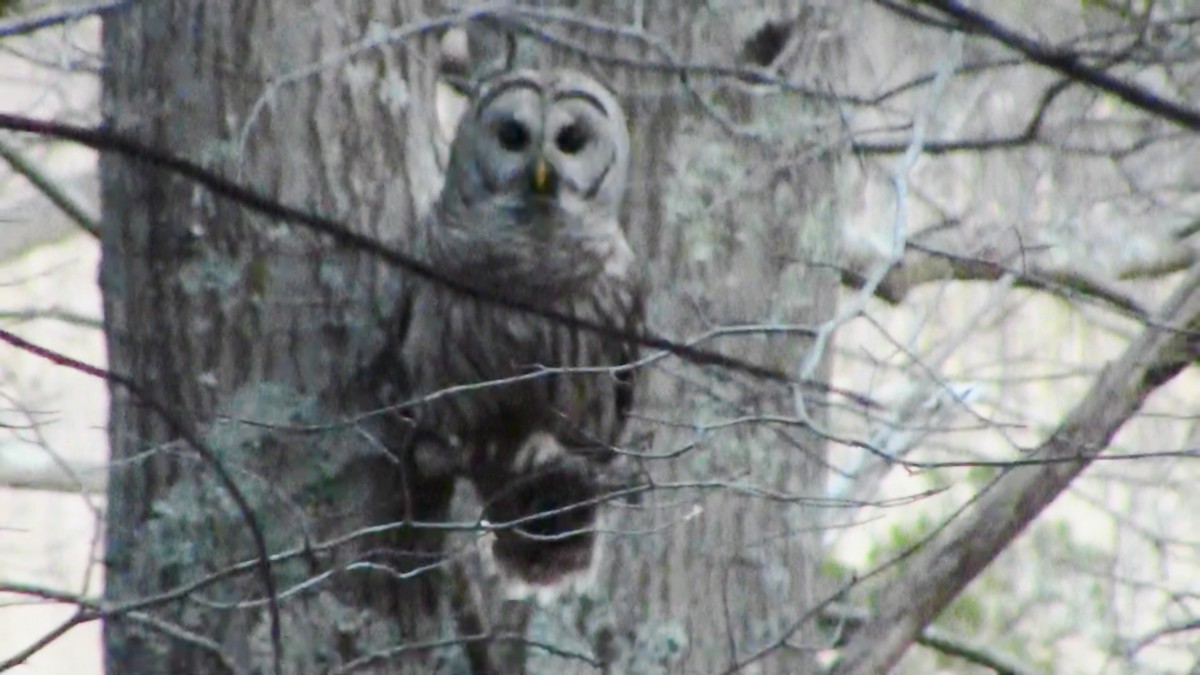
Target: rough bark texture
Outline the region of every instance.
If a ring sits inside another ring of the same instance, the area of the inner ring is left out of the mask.
[[[344,50],[379,28],[423,20],[421,2],[339,2],[300,6],[290,2],[219,3],[177,0],[141,4],[105,22],[104,117],[112,130],[208,166],[285,203],[320,212],[385,241],[398,241],[420,205],[436,188],[428,110],[431,75],[415,56],[426,47],[420,39],[343,58]],[[377,346],[387,307],[386,274],[371,258],[347,253],[296,227],[259,218],[176,177],[122,157],[104,156],[101,166],[105,230],[101,276],[111,369],[134,377],[151,395],[202,429],[218,414],[284,423],[322,418],[304,398],[335,385]],[[116,389],[111,414],[112,472],[109,503],[107,599],[117,603],[171,588],[253,555],[243,523],[203,462],[185,452],[162,452],[130,462],[173,437],[157,414]],[[394,475],[360,441],[342,457],[332,450],[353,438],[277,444],[253,455],[254,433],[242,428],[209,431],[207,441],[248,493],[272,548],[279,551],[369,524],[374,498],[394,499]],[[365,623],[355,607],[321,596],[285,604],[285,631],[295,653],[286,672],[325,672],[325,665],[404,639],[417,639],[438,633],[439,614],[417,604],[385,570],[342,572],[339,580],[397,621]],[[116,619],[106,625],[107,668],[112,673],[218,672],[200,648],[141,632]],[[215,640],[241,663],[260,662],[265,635],[263,608],[212,611],[189,605],[175,618]],[[244,575],[201,592],[210,600],[223,602],[262,597],[262,586]],[[275,566],[280,588],[336,563],[316,555]],[[329,58],[327,64],[302,78],[291,75]],[[435,510],[450,494],[425,495]]]
[[[735,666],[768,646],[816,641],[808,629],[787,632],[814,602],[820,515],[802,499],[823,496],[823,442],[810,434],[755,424],[702,433],[693,425],[750,414],[793,414],[796,392],[670,361],[655,370],[637,406],[644,416],[680,422],[686,429],[647,421],[629,447],[654,454],[696,444],[677,460],[645,460],[646,473],[664,484],[699,481],[756,489],[664,489],[613,515],[614,532],[597,589],[538,610],[502,599],[490,577],[471,564],[400,579],[439,539],[377,535],[275,564],[281,589],[334,569],[330,581],[282,600],[287,673],[326,672],[335,664],[361,663],[360,672],[595,672],[595,666],[503,642],[455,650],[415,649],[384,659],[354,662],[373,651],[460,635],[514,630],[560,649],[591,654],[612,673],[712,672]],[[206,439],[246,490],[274,552],[311,544],[373,524],[381,503],[404,502],[415,519],[435,519],[446,509],[450,485],[411,486],[373,443],[390,430],[376,426],[318,434],[274,434],[216,416],[305,425],[370,405],[370,396],[341,381],[380,344],[390,275],[367,256],[346,254],[301,230],[253,216],[161,171],[110,155],[101,162],[105,228],[102,276],[111,366],[206,432]],[[438,14],[421,2],[231,3],[175,0],[141,4],[105,23],[105,117],[113,130],[213,167],[282,201],[321,212],[402,248],[404,230],[438,187],[432,140],[433,61],[428,43],[419,39],[338,61],[306,77],[291,77],[373,33]],[[823,148],[837,123],[817,106],[796,98],[762,96],[730,85],[716,97],[723,115],[757,130],[761,139],[735,140],[695,106],[676,76],[614,68],[606,70],[631,113],[634,160],[628,219],[631,244],[650,264],[656,290],[650,313],[653,328],[680,337],[729,323],[817,324],[832,316],[836,290],[836,170]],[[254,556],[243,522],[203,462],[176,447],[145,456],[173,438],[160,418],[121,391],[113,392],[107,599],[117,603],[158,593]],[[801,57],[793,78],[837,70],[839,49],[823,14],[800,2],[768,2],[751,12],[741,3],[600,3],[563,3],[584,14],[660,35],[686,61],[758,60],[763,44],[742,45],[765,21],[796,22]],[[255,576],[243,574],[196,592],[204,601],[162,607],[175,621],[216,641],[245,670],[267,665],[265,610],[261,603],[233,610],[219,605],[263,596]],[[112,673],[221,672],[210,650],[145,632],[114,618],[106,624],[107,669]],[[734,338],[715,344],[738,356],[799,375],[809,344],[794,336]],[[634,40],[556,26],[546,30],[605,53],[662,60],[655,50]],[[810,652],[784,647],[757,661],[761,673],[810,671]],[[542,44],[542,65],[581,59]],[[774,130],[763,118],[793,125],[805,134]],[[809,396],[807,411],[820,421],[822,402]],[[470,515],[470,498],[460,498],[455,513]],[[810,376],[828,377],[824,356]],[[473,541],[450,537],[451,551]],[[330,401],[331,386],[347,399]]]

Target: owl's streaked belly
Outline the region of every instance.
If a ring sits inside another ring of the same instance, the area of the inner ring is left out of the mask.
[[[432,400],[413,409],[419,425],[427,431],[470,445],[502,438],[518,444],[533,433],[546,430],[566,445],[601,447],[617,442],[629,396],[627,376],[619,378],[606,368],[625,364],[630,350],[623,341],[572,325],[428,286],[419,295],[413,309],[422,319],[405,344],[404,362],[411,364],[413,384],[419,384],[417,397],[428,396]],[[627,331],[626,317],[633,316],[634,291],[625,280],[601,274],[587,292],[555,301],[550,307],[560,314]],[[582,368],[591,372],[570,372]]]

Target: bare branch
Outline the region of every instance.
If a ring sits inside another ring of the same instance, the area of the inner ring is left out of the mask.
[[[51,602],[77,605],[78,611],[74,616],[14,656],[0,664],[0,673],[20,664],[52,643],[68,631],[76,626],[98,619],[121,619],[139,623],[152,630],[198,647],[214,655],[229,673],[240,672],[223,648],[212,639],[189,630],[177,624],[158,618],[146,612],[136,611],[114,614],[105,610],[103,600],[90,598],[86,593],[80,594],[49,588],[24,584],[5,583],[0,585],[0,592],[36,597]]]
[[[1135,654],[1155,642],[1168,636],[1175,635],[1186,632],[1200,631],[1200,619],[1192,619],[1194,620],[1176,623],[1171,623],[1159,628],[1139,639],[1126,651],[1130,654]]]
[[[1069,414],[1055,432],[1030,455],[1039,459],[1064,460],[1037,468],[1019,466],[1007,469],[988,486],[965,516],[936,534],[907,560],[903,573],[882,590],[878,614],[849,645],[846,659],[833,671],[839,675],[870,675],[889,671],[925,627],[1047,506],[1106,448],[1113,436],[1140,407],[1150,393],[1176,376],[1200,350],[1200,342],[1193,331],[1200,327],[1200,265],[1194,266],[1164,305],[1156,321],[1147,326],[1118,360],[1106,367],[1083,400]]]
[[[903,262],[891,268],[876,289],[875,296],[893,305],[900,304],[914,288],[927,283],[947,280],[968,281],[996,281],[1007,275],[1012,275],[1016,286],[1043,291],[1068,300],[1076,300],[1085,297],[1137,319],[1145,320],[1149,315],[1139,302],[1106,281],[1082,270],[1043,266],[1027,261],[1020,269],[998,262],[942,250],[909,241]],[[844,245],[844,267],[842,271],[842,283],[851,288],[860,289],[876,254],[848,240]],[[1185,269],[1195,261],[1195,255],[1188,249],[1175,249],[1170,260],[1161,265],[1127,269],[1118,273],[1119,278],[1128,279],[1164,275]]]
[[[282,637],[281,620],[276,595],[276,586],[271,567],[269,552],[263,531],[254,512],[243,493],[226,468],[207,445],[198,437],[184,417],[152,397],[146,395],[144,389],[130,377],[90,365],[32,343],[0,328],[0,341],[51,362],[104,380],[112,385],[120,386],[161,417],[173,433],[199,454],[213,470],[223,487],[234,502],[250,533],[259,557],[256,566],[268,598],[275,674],[282,675]]]
[[[0,673],[24,664],[27,660],[50,644],[57,640],[73,628],[87,621],[87,617],[81,609],[71,617],[40,637],[30,645],[0,663]]]
[[[99,220],[87,213],[83,207],[57,185],[53,180],[26,158],[16,149],[0,140],[0,157],[7,161],[14,171],[22,175],[42,193],[45,197],[66,214],[81,228],[96,238],[100,236]]]
[[[1076,53],[1063,51],[1041,43],[1001,24],[987,15],[966,7],[954,0],[921,0],[920,4],[931,7],[956,20],[964,31],[984,34],[1027,57],[1034,62],[1063,74],[1073,79],[1110,93],[1132,105],[1151,114],[1192,130],[1200,130],[1200,111],[1163,97],[1145,88],[1128,82],[1084,63]],[[879,3],[888,8],[890,3]]]
[[[65,324],[82,328],[103,330],[103,323],[101,319],[76,313],[71,311],[53,307],[44,309],[33,309],[0,311],[0,321],[11,321],[15,323],[21,323],[40,320],[49,320],[61,322]]]
[[[80,20],[93,16],[101,16],[111,14],[125,9],[133,5],[133,0],[117,0],[117,1],[61,10],[34,17],[17,19],[13,21],[0,25],[0,38],[29,34],[44,29]]]
[[[1040,671],[990,647],[930,626],[923,630],[916,640],[918,644],[951,656],[957,657],[982,667],[991,669],[999,675],[1035,675]],[[833,603],[822,612],[822,621],[851,635],[872,618],[868,610]]]
[[[1035,144],[1041,142],[1041,132],[1046,115],[1055,99],[1066,90],[1073,81],[1069,79],[1061,79],[1046,89],[1043,93],[1036,108],[1021,131],[1008,136],[1001,136],[935,141],[926,141],[922,147],[922,153],[930,155],[940,155],[966,151],[973,152],[999,150],[1008,150]],[[854,152],[865,155],[895,154],[906,151],[907,142],[875,143],[852,141],[850,146]]]
[[[477,643],[490,643],[509,642],[540,650],[559,657],[580,661],[595,668],[599,668],[603,665],[590,655],[575,651],[564,649],[549,643],[529,639],[521,635],[509,634],[486,633],[429,641],[404,643],[394,647],[370,653],[346,663],[331,672],[337,675],[355,672],[410,653],[456,646],[460,645],[467,646]]]
[[[1021,270],[989,261],[959,255],[918,244],[912,244],[913,249],[950,263],[954,269],[954,278],[962,280],[987,280],[988,276],[973,276],[977,274],[990,275],[997,279],[1002,274],[1014,275],[1016,286],[1044,291],[1072,301],[1084,296],[1141,321],[1147,320],[1150,314],[1140,303],[1102,278],[1081,269],[1049,267],[1026,263]],[[1117,271],[1115,277],[1121,280],[1127,280],[1160,277],[1186,270],[1198,261],[1195,251],[1186,247],[1177,247],[1158,260],[1130,265]]]
[[[107,466],[102,463],[80,464],[53,457],[49,450],[33,444],[0,445],[0,487],[71,493],[103,494],[106,489],[107,481]]]

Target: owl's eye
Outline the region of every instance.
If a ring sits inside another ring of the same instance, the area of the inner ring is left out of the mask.
[[[569,155],[578,153],[587,143],[589,139],[588,134],[584,128],[578,124],[571,124],[561,128],[555,138],[555,142],[558,148],[564,153]]]
[[[497,125],[495,132],[498,140],[503,148],[511,152],[517,152],[522,150],[529,144],[529,133],[525,126],[513,119],[508,119]]]

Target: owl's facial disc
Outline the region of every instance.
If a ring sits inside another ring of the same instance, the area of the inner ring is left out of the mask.
[[[583,75],[567,72],[544,73],[521,71],[503,77],[483,89],[473,111],[466,116],[452,156],[453,170],[461,172],[453,182],[464,205],[506,214],[504,218],[486,218],[488,224],[549,241],[568,233],[572,237],[590,232],[594,223],[616,217],[623,197],[627,171],[628,135],[618,103],[599,85]]]

